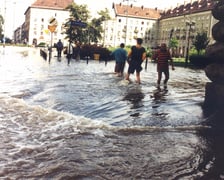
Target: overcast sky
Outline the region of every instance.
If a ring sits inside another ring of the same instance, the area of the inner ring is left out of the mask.
[[[138,6],[142,6],[150,8],[166,9],[175,7],[179,4],[184,4],[184,2],[190,2],[195,0],[76,0],[74,1],[78,4],[87,4],[89,8],[90,11],[94,12],[96,12],[92,14],[97,14],[97,12],[106,8],[111,9],[112,7],[112,3],[132,4]],[[4,17],[6,17],[6,24],[5,28],[6,34],[7,37],[12,38],[13,30],[17,28],[19,26],[25,21],[25,17],[24,14],[26,10],[35,0],[0,0],[1,4],[0,10],[0,14]]]

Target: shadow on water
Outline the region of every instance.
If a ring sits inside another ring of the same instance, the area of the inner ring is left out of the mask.
[[[129,108],[133,109],[137,109],[142,107],[143,105],[142,100],[144,99],[145,95],[143,94],[140,86],[136,85],[137,86],[134,86],[127,88],[127,92],[125,93],[123,101],[124,100],[130,101],[129,102],[133,105]],[[133,114],[132,116],[134,116]]]

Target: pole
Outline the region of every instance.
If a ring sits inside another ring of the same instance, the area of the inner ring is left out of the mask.
[[[189,45],[190,37],[189,38],[190,34],[190,30],[188,34],[187,45],[186,53],[185,62],[185,67],[189,66],[188,65],[189,53],[189,47],[190,43]]]
[[[147,56],[145,63],[145,70],[147,70],[148,61],[148,57]]]
[[[188,66],[189,54],[190,38],[190,36],[192,27],[195,23],[196,22],[191,22],[186,24],[188,25],[186,26],[189,26],[187,38],[187,45],[186,52],[185,63],[185,67],[187,67]]]
[[[51,44],[49,50],[49,62],[50,62],[52,55],[52,46],[53,36],[53,32],[51,32]]]

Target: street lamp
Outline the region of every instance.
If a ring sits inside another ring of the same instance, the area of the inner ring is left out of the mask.
[[[195,24],[195,23],[193,20],[192,22],[188,21],[187,20],[186,25],[188,28],[188,33],[186,39],[187,37],[187,46],[186,53],[185,62],[185,66],[189,65],[188,64],[189,54],[190,38],[190,35],[191,31],[193,28]]]

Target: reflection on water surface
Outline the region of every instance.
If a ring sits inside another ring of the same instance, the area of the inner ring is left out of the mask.
[[[205,84],[208,80],[205,75],[203,70],[195,70],[177,67],[175,71],[171,71],[171,77],[167,91],[157,92],[155,86],[157,76],[155,64],[148,63],[147,70],[142,71],[142,84],[128,83],[113,74],[114,62],[107,63],[95,61],[71,61],[69,65],[64,57],[59,62],[54,56],[50,62],[42,59],[39,55],[39,50],[34,48],[15,48],[7,47],[3,52],[1,48],[0,66],[1,72],[0,80],[1,86],[0,93],[0,136],[2,140],[0,147],[0,177],[7,179],[220,179],[224,179],[223,136],[222,131],[218,131],[204,125],[206,121],[201,105],[204,99]],[[133,82],[135,77],[131,76]]]

